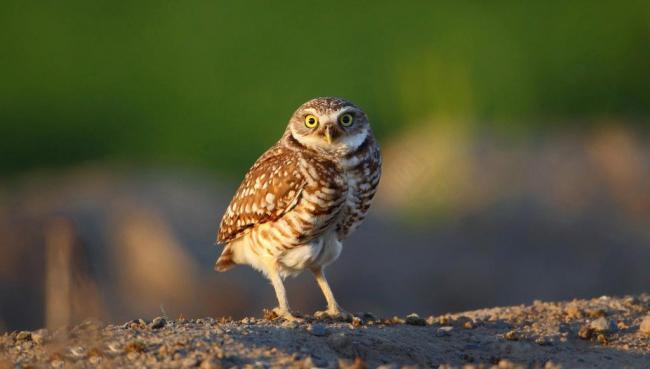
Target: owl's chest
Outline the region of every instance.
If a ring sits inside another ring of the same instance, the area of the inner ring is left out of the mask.
[[[344,177],[347,184],[347,192],[344,206],[337,221],[337,231],[341,240],[346,237],[360,225],[365,218],[374,197],[380,174],[380,163],[376,160],[374,156],[369,154],[351,160],[345,164],[343,172]]]

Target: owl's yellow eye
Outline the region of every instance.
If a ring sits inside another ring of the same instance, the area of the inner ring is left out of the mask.
[[[346,113],[347,114],[343,114],[339,117],[339,121],[342,126],[347,127],[351,126],[352,125],[354,121],[354,116],[353,118],[352,114]]]
[[[305,117],[305,126],[308,128],[315,128],[318,124],[318,118],[314,115],[310,114]]]

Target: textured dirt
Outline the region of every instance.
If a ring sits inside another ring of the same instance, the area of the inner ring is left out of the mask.
[[[148,322],[140,319],[120,325],[106,325],[90,322],[71,328],[54,331],[10,332],[0,337],[0,368],[92,368],[96,367],[171,368],[265,368],[284,367],[303,368],[318,367],[329,368],[400,367],[409,366],[443,368],[650,368],[650,295],[620,298],[602,297],[597,299],[566,302],[535,302],[531,305],[496,308],[425,318],[414,316],[380,319],[368,313],[362,314],[352,322],[318,321],[307,316],[303,323],[285,322],[273,318],[246,318],[240,321],[213,318],[165,320],[161,318]]]

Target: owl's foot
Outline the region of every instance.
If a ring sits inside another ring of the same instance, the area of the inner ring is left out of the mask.
[[[277,307],[272,310],[272,311],[277,317],[283,319],[287,321],[291,321],[300,322],[304,321],[304,319],[297,317],[290,312],[289,310],[280,308],[281,307]]]
[[[342,309],[337,307],[336,309],[330,309],[323,311],[316,311],[313,316],[317,319],[329,319],[346,321],[347,322],[352,321],[354,315]]]

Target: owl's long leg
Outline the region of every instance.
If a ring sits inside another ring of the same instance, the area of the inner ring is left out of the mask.
[[[271,267],[267,274],[275,290],[278,301],[279,306],[273,310],[278,316],[291,321],[298,321],[302,319],[297,318],[291,313],[283,282],[278,271],[276,267]]]
[[[348,320],[352,318],[352,315],[347,312],[340,307],[336,301],[333,293],[325,276],[324,271],[322,267],[312,269],[312,272],[327,302],[327,310],[323,312],[316,312],[315,315],[318,318],[326,317],[341,318],[345,320]]]

